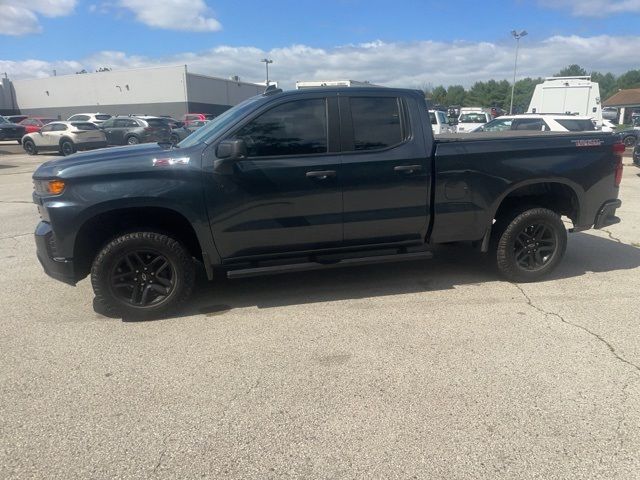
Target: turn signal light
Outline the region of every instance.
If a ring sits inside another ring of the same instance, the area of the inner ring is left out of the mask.
[[[49,194],[56,195],[60,194],[64,191],[65,187],[65,182],[61,180],[51,180],[47,182],[47,189]]]

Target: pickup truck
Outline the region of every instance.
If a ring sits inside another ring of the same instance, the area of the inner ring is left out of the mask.
[[[512,282],[534,281],[550,273],[564,257],[568,231],[560,216],[570,219],[573,231],[600,228],[620,221],[616,216],[624,147],[611,135],[600,133],[508,132],[465,135],[435,140],[423,94],[418,91],[377,87],[313,89],[284,92],[271,86],[263,94],[247,100],[225,112],[172,148],[169,144],[142,144],[81,153],[44,163],[34,172],[34,199],[42,218],[35,231],[37,256],[47,274],[72,286],[89,274],[99,309],[127,318],[164,316],[187,301],[194,285],[196,268],[201,265],[211,281],[219,270],[232,278],[381,262],[431,258],[435,244],[467,241],[492,257],[499,273]]]

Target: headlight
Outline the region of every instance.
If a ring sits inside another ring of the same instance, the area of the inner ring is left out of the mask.
[[[44,195],[57,195],[62,194],[66,186],[64,180],[35,180],[34,183],[34,187],[37,194]]]

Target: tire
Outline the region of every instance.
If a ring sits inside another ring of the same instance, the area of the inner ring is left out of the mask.
[[[37,149],[33,140],[28,139],[23,142],[23,148],[28,155],[35,155],[38,153]]]
[[[629,135],[623,138],[623,142],[626,147],[634,147],[637,141],[636,137],[632,135]]]
[[[69,140],[63,140],[60,145],[60,153],[62,153],[62,155],[67,156],[71,155],[76,152],[76,148],[74,144]]]
[[[140,141],[137,137],[133,136],[131,136],[126,139],[127,146],[128,145],[136,145],[140,143]]]
[[[17,141],[18,145],[21,145],[22,144],[22,140],[20,139],[15,140]]]
[[[191,295],[195,281],[195,266],[192,257],[181,243],[166,235],[153,232],[137,232],[125,234],[114,239],[103,248],[94,259],[91,271],[91,282],[100,311],[127,319],[143,319],[163,317],[178,309]]]
[[[566,250],[567,240],[567,231],[559,215],[552,211],[544,208],[531,208],[512,211],[494,224],[494,236],[493,241],[496,265],[500,274],[508,280],[515,282],[531,282],[539,280],[553,271],[561,261]]]

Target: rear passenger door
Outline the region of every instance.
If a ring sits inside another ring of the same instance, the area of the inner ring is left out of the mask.
[[[378,93],[370,95],[362,94],[340,98],[341,149],[342,155],[341,183],[343,190],[344,244],[361,244],[407,242],[421,242],[425,238],[429,219],[429,201],[430,157],[431,145],[427,145],[423,131],[422,119],[417,101],[391,94],[383,96]]]

